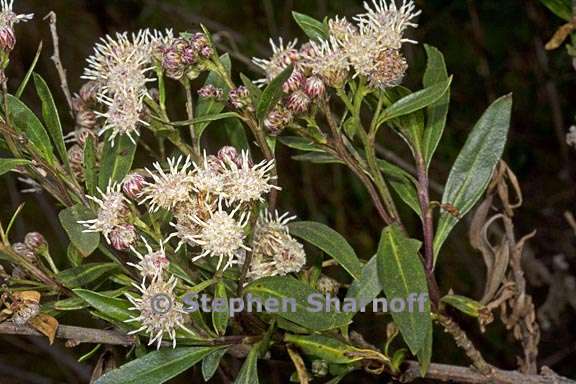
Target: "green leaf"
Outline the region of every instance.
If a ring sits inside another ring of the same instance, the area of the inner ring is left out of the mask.
[[[17,98],[11,95],[7,95],[7,106],[14,126],[17,131],[25,136],[33,147],[37,150],[39,155],[52,164],[56,162],[49,136],[41,122],[33,112],[21,101]]]
[[[426,338],[423,346],[419,352],[418,350],[417,356],[420,366],[420,371],[421,377],[425,377],[431,363],[433,347],[433,324],[434,323],[430,322],[428,328]]]
[[[428,168],[435,151],[442,136],[446,123],[449,108],[450,94],[450,88],[436,102],[428,106],[426,112],[426,125],[423,137],[423,157]],[[428,57],[426,69],[423,78],[423,86],[426,88],[438,83],[448,80],[448,74],[443,54],[436,48],[425,44],[424,46]]]
[[[292,15],[294,19],[300,27],[310,39],[315,40],[324,40],[328,39],[329,34],[327,26],[323,23],[307,15],[303,14],[293,11]]]
[[[290,276],[275,276],[273,277],[266,277],[255,281],[246,286],[244,292],[249,293],[260,302],[264,304],[267,299],[272,299],[280,304],[279,310],[273,312],[277,315],[281,317],[314,331],[320,331],[338,328],[349,323],[349,317],[345,312],[326,311],[325,296],[302,282]],[[291,302],[295,304],[293,309]]]
[[[220,364],[221,360],[226,353],[228,348],[221,348],[215,350],[206,356],[202,361],[202,373],[204,381],[207,382],[213,377]]]
[[[416,184],[417,182],[413,176],[399,167],[383,159],[378,159],[377,161],[379,169],[387,176],[387,180],[402,201],[408,205],[417,215],[420,215],[421,210],[417,193]]]
[[[236,148],[240,149],[249,150],[249,141],[247,136],[246,131],[242,123],[237,119],[227,119],[223,121],[225,133],[229,143]]]
[[[269,111],[273,108],[283,95],[282,87],[285,82],[290,76],[294,67],[289,66],[281,72],[277,77],[271,80],[262,93],[258,104],[256,108],[256,116],[260,122],[266,117]]]
[[[457,309],[463,313],[473,317],[479,317],[481,312],[485,307],[484,305],[477,301],[464,296],[456,295],[452,295],[450,294],[442,297],[441,301]]]
[[[17,167],[31,164],[32,163],[28,160],[24,159],[11,159],[3,158],[5,159],[0,159],[0,175],[3,175],[13,170]]]
[[[215,98],[200,98],[196,108],[196,118],[219,114],[223,109],[226,103],[213,99]],[[208,74],[204,85],[213,85],[213,86],[224,90],[224,95],[227,96],[229,88],[226,82],[216,72],[212,71]],[[197,138],[201,137],[204,131],[213,120],[205,120],[204,122],[200,122],[194,125],[194,130]],[[228,73],[230,75],[231,67],[231,60],[229,54],[220,55],[220,61]]]
[[[478,121],[469,135],[450,172],[443,195],[442,203],[451,205],[459,211],[459,217],[465,215],[477,202],[483,194],[492,176],[493,171],[500,159],[504,149],[510,123],[512,103],[512,95],[506,95],[493,102]],[[433,246],[436,260],[440,250],[448,235],[460,219],[447,212],[442,212],[438,224]]]
[[[61,282],[65,286],[69,288],[75,288],[84,286],[95,281],[104,275],[118,268],[118,266],[114,263],[88,263],[77,267],[72,268],[59,272],[56,276],[57,280]]]
[[[255,345],[250,351],[245,361],[244,362],[240,371],[233,384],[259,384],[257,365],[259,350]]]
[[[89,195],[95,196],[96,192],[97,181],[96,168],[96,147],[95,149],[93,138],[89,136],[85,142],[83,154],[84,166],[84,174],[86,189]]]
[[[377,255],[374,255],[364,266],[360,278],[354,281],[351,285],[346,294],[346,298],[354,299],[357,303],[369,303],[376,299],[382,290],[382,286],[378,276],[378,272]],[[356,313],[351,313],[349,315],[351,319]]]
[[[77,222],[94,218],[94,213],[88,208],[79,203],[79,204],[60,211],[59,215],[59,219],[69,238],[74,245],[85,257],[89,255],[99,246],[100,236],[98,233],[90,232],[83,232],[85,227]]]
[[[309,152],[304,154],[292,156],[292,159],[299,161],[305,161],[317,164],[324,164],[343,163],[339,160],[332,155],[327,153],[315,152]]]
[[[262,90],[256,85],[252,82],[252,80],[242,73],[240,73],[240,77],[244,86],[248,89],[254,105],[257,105],[262,93]]]
[[[380,115],[378,123],[380,125],[387,121],[401,117],[410,114],[426,107],[434,103],[442,97],[448,91],[452,78],[451,76],[447,80],[441,81],[433,85],[416,92],[410,94],[398,100],[384,110],[384,112]]]
[[[136,317],[134,312],[128,309],[133,306],[126,300],[106,295],[102,293],[92,291],[83,289],[74,289],[73,292],[91,306],[103,314],[107,315],[110,318],[122,323],[131,318]],[[129,327],[132,323],[126,323],[126,327]]]
[[[70,311],[83,309],[89,306],[88,302],[80,297],[72,297],[70,298],[56,301],[53,305],[54,309],[61,311]],[[112,298],[116,298],[126,292],[127,288],[124,287],[119,289],[111,291],[101,292],[103,294]]]
[[[210,122],[230,118],[236,118],[240,119],[242,118],[238,113],[234,112],[224,112],[222,113],[218,113],[201,116],[191,120],[172,122],[162,122],[165,124],[176,126],[199,125],[205,125]]]
[[[559,17],[569,22],[572,18],[572,9],[571,0],[540,0],[547,8]]]
[[[407,238],[397,224],[391,224],[383,230],[378,249],[378,271],[381,284],[389,303],[396,298],[404,301],[406,307],[401,311],[390,311],[394,321],[398,326],[405,341],[414,355],[421,350],[424,345],[431,319],[430,314],[430,303],[428,299],[424,302],[423,312],[416,301],[411,311],[408,306],[410,295],[428,294],[428,290],[426,278],[422,263],[418,253],[421,243],[416,240]]]
[[[329,363],[338,364],[350,364],[360,360],[364,357],[357,353],[358,349],[352,346],[334,338],[322,335],[297,335],[285,334],[284,339],[285,342],[295,345],[307,355],[316,357]]]
[[[20,84],[15,94],[15,96],[19,99],[22,95],[28,83],[37,64],[39,58],[42,51],[43,43],[44,42],[40,41],[34,58],[33,61],[24,78]]]
[[[102,153],[102,158],[98,180],[99,189],[105,190],[109,183],[110,182],[121,182],[124,177],[128,174],[131,169],[137,145],[131,141],[127,135],[122,135],[119,139],[115,140],[113,147],[112,142],[106,139]]]
[[[219,310],[212,310],[212,320],[214,329],[218,335],[224,335],[228,324],[229,317],[229,312],[228,305],[225,305],[224,308],[220,308]],[[223,281],[219,281],[215,287],[214,295],[214,299],[222,299],[224,303],[227,303],[226,287]]]
[[[342,235],[325,225],[321,223],[305,221],[295,222],[289,224],[289,229],[291,234],[304,240],[314,245],[336,260],[354,279],[360,278],[362,271],[362,264],[354,251]]]
[[[132,361],[122,366],[107,373],[98,379],[94,384],[160,384],[166,382],[192,367],[214,350],[214,347],[191,347],[187,348],[165,349],[151,352],[140,358]]]
[[[67,168],[70,171],[70,167],[68,159],[68,154],[64,142],[62,126],[56,105],[50,89],[42,77],[36,73],[33,73],[34,81],[37,93],[41,101],[43,118],[47,129],[58,152],[61,159]]]
[[[292,136],[279,136],[278,139],[281,143],[290,148],[302,151],[321,152],[323,153],[324,151],[322,148],[308,139],[302,137]]]

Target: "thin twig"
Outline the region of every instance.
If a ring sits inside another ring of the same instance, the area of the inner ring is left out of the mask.
[[[51,11],[44,18],[44,20],[49,20],[50,28],[53,43],[54,51],[51,60],[53,61],[58,73],[61,83],[61,87],[64,94],[70,110],[71,115],[73,116],[72,97],[68,84],[66,75],[66,71],[63,66],[60,57],[59,43],[59,39],[56,25],[57,17],[55,12]]]

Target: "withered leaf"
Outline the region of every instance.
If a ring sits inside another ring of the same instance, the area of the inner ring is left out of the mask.
[[[55,338],[57,329],[59,324],[57,320],[53,317],[46,314],[41,313],[28,321],[29,325],[44,335],[47,336],[51,344],[53,343]]]

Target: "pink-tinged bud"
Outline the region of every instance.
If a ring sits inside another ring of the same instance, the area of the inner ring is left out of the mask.
[[[27,246],[26,244],[19,242],[17,243],[12,244],[12,248],[15,253],[22,257],[31,262],[34,262],[36,259],[34,251]]]
[[[98,81],[91,80],[83,84],[79,91],[79,95],[82,101],[89,103],[97,101],[97,95],[100,88],[100,85]]]
[[[219,150],[217,155],[218,159],[226,164],[231,163],[235,164],[240,167],[242,162],[241,158],[239,156],[238,152],[235,147],[231,146],[224,146]]]
[[[6,25],[6,26],[0,28],[0,47],[4,52],[8,52],[12,51],[16,43],[16,39],[14,33],[14,31],[12,27]]]
[[[292,121],[293,117],[293,112],[279,103],[268,115],[264,120],[264,124],[267,129],[271,135],[276,135],[280,134],[287,125]]]
[[[132,199],[136,199],[140,194],[143,188],[145,180],[144,176],[137,173],[131,173],[125,177],[122,183],[122,189],[125,195]]]
[[[83,148],[79,146],[81,145],[75,144],[68,149],[68,154],[69,162],[72,164],[83,165],[83,155],[84,157]]]
[[[33,253],[38,253],[46,249],[48,245],[46,240],[42,234],[38,232],[30,232],[25,235],[24,243]]]
[[[285,93],[289,93],[300,89],[302,86],[304,82],[305,78],[303,74],[300,70],[295,68],[292,72],[290,76],[285,82],[282,87],[284,92]]]
[[[110,243],[115,250],[123,251],[129,249],[131,245],[135,242],[136,238],[136,233],[133,225],[129,224],[125,224],[116,227],[112,230],[109,236]]]
[[[191,65],[195,64],[198,60],[198,54],[194,47],[190,46],[186,46],[182,51],[181,54],[182,62],[187,65]]]
[[[214,52],[211,46],[206,46],[201,49],[200,54],[202,57],[206,59],[211,57],[214,53]]]
[[[254,109],[251,97],[248,88],[244,86],[238,86],[240,87],[230,90],[229,95],[229,101],[232,106],[237,109],[246,109],[250,111],[254,111]]]
[[[80,110],[76,115],[76,124],[81,127],[90,129],[95,127],[96,123],[96,115],[93,111],[89,110]]]
[[[223,89],[215,87],[215,86],[211,84],[207,84],[201,88],[197,92],[200,97],[216,99],[217,100],[221,100],[223,97],[224,93]]]
[[[324,82],[320,77],[316,76],[312,76],[307,78],[304,86],[304,92],[311,98],[317,98],[321,97],[325,94],[326,88]]]
[[[96,141],[97,136],[95,132],[87,128],[78,128],[80,129],[76,129],[74,136],[76,143],[80,145],[83,149],[85,143],[88,138],[88,137],[92,137],[94,141],[95,139]]]
[[[286,106],[292,111],[296,113],[302,113],[307,112],[310,106],[311,100],[309,96],[303,91],[297,90],[291,94],[288,98],[286,102]]]

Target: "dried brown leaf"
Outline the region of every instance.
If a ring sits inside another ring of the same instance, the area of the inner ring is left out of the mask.
[[[55,338],[58,325],[58,321],[53,317],[46,314],[41,313],[28,321],[29,325],[44,335],[47,336],[51,344],[53,343]]]

